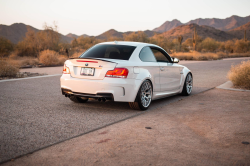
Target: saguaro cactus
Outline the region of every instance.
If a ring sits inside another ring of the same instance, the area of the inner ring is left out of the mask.
[[[181,50],[181,46],[183,39],[182,35],[181,35],[179,36],[178,37],[178,41],[180,45],[180,52]]]
[[[196,27],[194,27],[193,41],[193,50],[195,51],[196,50],[197,38],[198,35],[197,34]]]
[[[245,29],[244,34],[244,41],[247,42],[246,31]]]

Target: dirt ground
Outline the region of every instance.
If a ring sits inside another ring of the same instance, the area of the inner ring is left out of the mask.
[[[217,89],[213,89],[187,98],[155,110],[84,135],[72,139],[22,157],[4,164],[4,166],[13,165],[144,165],[240,165],[250,165],[250,92],[242,92]]]

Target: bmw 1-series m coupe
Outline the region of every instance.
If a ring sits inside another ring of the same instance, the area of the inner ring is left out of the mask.
[[[145,110],[149,107],[152,101],[158,99],[177,94],[190,95],[193,87],[193,77],[191,72],[187,67],[176,64],[180,61],[176,58],[171,58],[167,52],[159,46],[152,44],[136,42],[116,42],[107,42],[98,44],[92,47],[85,52],[78,58],[67,60],[64,65],[63,73],[60,79],[62,95],[64,95],[73,101],[82,103],[87,102],[89,98],[95,98],[99,101],[111,100],[117,102],[128,102],[132,109]]]

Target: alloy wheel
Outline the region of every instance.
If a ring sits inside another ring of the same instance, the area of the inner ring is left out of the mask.
[[[186,79],[186,89],[188,94],[190,94],[192,90],[193,84],[193,82],[191,74],[188,74],[188,75]]]
[[[152,87],[150,83],[150,82],[147,81],[146,83],[145,81],[141,88],[141,93],[140,95],[141,103],[143,106],[144,107],[148,107],[150,105],[152,98]]]

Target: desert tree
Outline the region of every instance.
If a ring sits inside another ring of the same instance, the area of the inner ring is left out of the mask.
[[[247,42],[246,31],[245,29],[244,34],[244,41]]]
[[[193,41],[193,50],[195,51],[196,50],[197,42],[198,35],[197,34],[196,27],[194,27],[193,39],[192,43]]]
[[[74,48],[78,46],[78,43],[76,38],[75,38],[71,41],[71,45],[73,49]]]
[[[37,39],[37,35],[35,31],[29,27],[27,25],[27,31],[25,35],[25,36],[22,41],[18,42],[17,47],[17,54],[20,56],[37,56],[39,52],[39,44]]]
[[[0,38],[0,57],[8,56],[14,49],[14,44],[9,40],[5,38],[1,37]]]
[[[180,52],[181,50],[181,45],[183,40],[183,36],[181,34],[179,37],[178,35],[178,40],[180,47]]]
[[[52,26],[47,24],[46,21],[43,26],[44,30],[42,31],[43,37],[44,37],[47,44],[46,47],[47,47],[46,49],[54,50],[58,50],[58,46],[60,41],[60,34],[58,32],[58,27],[55,21],[54,21]]]

